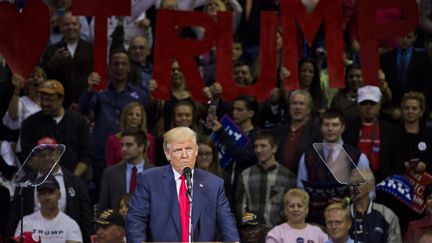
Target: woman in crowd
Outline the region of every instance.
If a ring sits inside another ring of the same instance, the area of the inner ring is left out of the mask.
[[[15,75],[12,78],[12,84],[14,87],[14,93],[9,103],[8,112],[4,115],[3,120],[4,125],[13,130],[19,129],[23,120],[24,120],[31,115],[41,110],[40,101],[40,95],[39,88],[47,79],[46,73],[43,69],[39,67],[35,67],[30,76],[27,80],[19,76]],[[22,90],[23,90],[26,95],[20,96]]]
[[[409,92],[404,94],[401,103],[401,111],[402,121],[401,125],[402,135],[402,141],[404,141],[404,145],[402,149],[405,163],[405,168],[412,173],[432,172],[432,129],[424,125],[422,119],[425,109],[425,96],[419,92]],[[402,212],[407,208],[403,203],[386,193],[379,193],[377,196],[377,201],[391,208],[395,212]],[[421,219],[422,215],[413,212],[411,213],[398,215],[400,227],[402,233],[406,232],[410,221]],[[414,241],[405,241],[408,242],[416,242]]]
[[[414,169],[418,172],[422,172],[426,169],[428,173],[432,173],[432,129],[428,127],[421,121],[425,110],[425,96],[419,92],[407,92],[403,97],[401,104],[401,109],[403,124],[402,122],[403,140],[407,146],[404,146],[404,159],[409,163],[405,166],[411,166],[416,165]]]
[[[106,150],[106,165],[110,166],[117,163],[121,161],[121,137],[123,132],[128,131],[143,131],[147,133],[147,152],[145,157],[154,165],[156,157],[155,152],[156,151],[155,144],[155,139],[151,134],[147,132],[147,127],[146,123],[147,117],[145,110],[142,104],[135,101],[128,104],[123,110],[120,119],[120,132],[115,134],[110,135],[107,141]]]
[[[162,130],[158,129],[157,134],[158,137],[162,137],[165,131],[168,131],[172,126],[172,121],[173,117],[174,107],[176,103],[183,100],[193,102],[190,90],[187,82],[183,74],[177,61],[173,61],[172,65],[171,74],[171,87],[170,85],[171,98],[163,103],[163,115],[159,122],[159,127],[163,124]]]
[[[218,176],[223,178],[223,172],[219,164],[218,153],[213,142],[210,138],[211,137],[203,135],[199,137],[198,145],[199,145],[197,158],[196,163],[197,168],[207,171],[208,171]]]
[[[284,210],[287,222],[276,226],[267,234],[266,243],[300,242],[312,242],[321,243],[325,242],[328,238],[327,234],[320,228],[306,223],[306,218],[308,213],[309,195],[304,190],[295,188],[296,189],[290,189],[285,195],[283,201],[285,206]]]
[[[320,84],[320,74],[319,67],[313,59],[309,58],[302,58],[299,63],[299,89],[306,90],[311,94],[314,99],[314,103],[313,112],[323,113],[326,108],[323,101],[323,97]]]
[[[40,96],[39,87],[47,80],[47,76],[44,70],[39,67],[35,67],[30,76],[27,80],[17,75],[13,75],[12,80],[12,84],[14,87],[14,92],[9,103],[8,109],[4,116],[2,120],[4,125],[15,132],[13,132],[11,134],[10,140],[17,142],[16,147],[14,142],[10,142],[15,152],[21,152],[21,148],[18,136],[18,131],[21,127],[22,122],[28,117],[32,115],[41,110]],[[20,96],[23,90],[24,95]]]
[[[185,126],[190,128],[198,132],[197,127],[197,121],[196,110],[195,106],[191,101],[187,100],[182,100],[177,102],[174,106],[173,111],[172,123],[171,128],[182,126]]]

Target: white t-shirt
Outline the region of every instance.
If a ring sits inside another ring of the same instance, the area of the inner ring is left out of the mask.
[[[82,235],[79,227],[77,223],[71,218],[65,214],[60,211],[58,215],[54,218],[50,220],[43,217],[41,214],[40,210],[24,217],[23,222],[23,228],[24,232],[31,232],[36,235],[40,237],[42,243],[55,243],[68,241],[72,241],[83,242]],[[15,232],[15,236],[20,236],[20,221]]]
[[[328,239],[328,235],[321,230],[321,228],[309,224],[303,229],[297,229],[293,228],[286,223],[279,225],[275,226],[272,230],[269,231],[266,237],[266,243],[288,243],[292,242],[317,243],[324,243]]]
[[[18,106],[18,119],[14,120],[11,118],[8,112],[6,112],[3,118],[3,124],[9,128],[15,130],[21,128],[21,125],[24,120],[35,113],[41,110],[41,109],[40,105],[35,102],[27,96],[21,96],[23,97],[19,97]]]

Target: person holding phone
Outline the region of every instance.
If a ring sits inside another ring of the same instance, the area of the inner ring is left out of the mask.
[[[65,88],[64,107],[69,108],[73,103],[77,103],[78,99],[88,88],[87,78],[92,70],[93,59],[92,56],[92,44],[80,38],[81,26],[79,16],[73,16],[71,11],[66,11],[63,16],[59,17],[58,22],[63,38],[58,42],[49,46],[48,47],[42,59],[42,65],[46,72],[49,79],[55,79],[60,81]]]

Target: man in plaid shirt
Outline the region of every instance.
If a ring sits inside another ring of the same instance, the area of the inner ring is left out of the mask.
[[[253,210],[264,216],[266,225],[271,227],[279,223],[283,220],[283,195],[290,189],[295,187],[295,175],[289,170],[281,165],[276,161],[275,156],[277,149],[277,139],[274,133],[268,130],[262,130],[257,132],[254,142],[254,150],[258,163],[246,169],[241,173],[236,195],[236,213],[239,218],[246,212]]]

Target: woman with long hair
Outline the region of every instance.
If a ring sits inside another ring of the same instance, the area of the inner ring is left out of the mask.
[[[147,132],[147,116],[144,108],[142,104],[136,101],[133,101],[126,106],[123,110],[120,119],[120,132],[110,135],[107,141],[106,150],[106,165],[109,166],[116,164],[122,160],[121,153],[121,139],[122,133],[126,131],[130,132],[137,131],[144,131],[147,135],[147,151],[144,157],[147,158],[154,165],[156,157],[155,139],[151,134]]]

